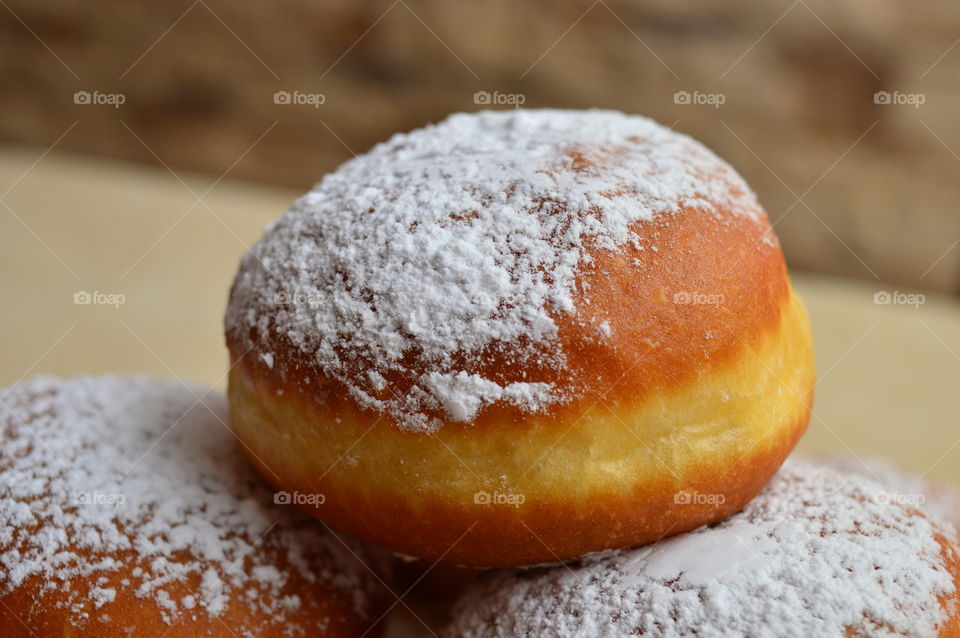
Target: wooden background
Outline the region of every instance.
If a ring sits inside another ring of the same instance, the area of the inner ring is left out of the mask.
[[[646,114],[703,140],[737,167],[758,192],[776,226],[793,267],[874,280],[878,289],[919,287],[960,294],[960,135],[956,115],[960,100],[960,13],[954,3],[931,0],[823,0],[715,2],[494,0],[473,3],[405,0],[366,1],[140,0],[5,0],[0,12],[0,137],[9,142],[77,151],[305,189],[344,159],[393,133],[439,119],[449,112],[476,109],[475,92],[497,93],[527,106],[608,107]],[[122,96],[122,105],[74,103],[77,91]],[[277,91],[323,96],[324,104],[276,104]],[[679,90],[714,103],[721,105],[676,103]],[[878,90],[913,104],[876,104]]]

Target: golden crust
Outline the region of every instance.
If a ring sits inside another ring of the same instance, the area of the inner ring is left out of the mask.
[[[310,512],[333,526],[402,553],[472,566],[507,566],[554,561],[604,549],[638,545],[718,520],[740,509],[768,481],[804,431],[808,419],[814,375],[808,322],[801,301],[788,288],[774,326],[741,343],[739,352],[714,356],[695,373],[681,371],[632,400],[623,395],[604,401],[583,401],[546,415],[521,415],[501,407],[483,414],[473,426],[447,426],[432,434],[404,432],[371,413],[349,408],[347,399],[319,403],[295,386],[285,386],[261,375],[263,368],[242,359],[231,374],[229,394],[234,428],[263,476],[289,491],[325,494],[326,502]],[[482,504],[486,496],[503,504]],[[636,374],[635,389],[645,376]]]
[[[955,590],[953,595],[944,597],[939,600],[940,605],[948,612],[948,619],[944,626],[940,629],[939,638],[960,638],[960,552],[960,547],[951,544],[944,535],[939,535],[937,539],[942,549],[942,553],[948,572],[953,575]]]
[[[169,623],[164,620],[154,597],[138,597],[132,587],[123,585],[124,580],[131,582],[136,556],[116,555],[116,559],[124,564],[104,582],[71,581],[70,599],[65,593],[48,590],[52,582],[38,576],[29,578],[12,592],[0,597],[0,636],[7,638],[79,638],[85,636],[104,638],[128,638],[132,636],[174,638],[257,636],[261,638],[286,638],[299,635],[329,638],[355,638],[362,635],[375,638],[383,633],[381,626],[370,629],[372,619],[357,614],[351,594],[335,588],[307,582],[278,556],[276,568],[290,577],[281,595],[296,595],[300,600],[300,605],[290,622],[279,623],[267,612],[243,598],[244,592],[234,593],[222,613],[214,617],[199,608],[186,613]],[[200,578],[172,582],[163,587],[173,599],[178,600],[200,591]],[[88,593],[94,586],[115,588],[116,599],[95,609]],[[377,610],[386,609],[387,602],[385,589],[371,607]],[[318,625],[325,627],[321,634],[316,633]]]

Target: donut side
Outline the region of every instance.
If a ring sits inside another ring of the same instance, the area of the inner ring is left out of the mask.
[[[634,227],[640,241],[615,251],[595,249],[579,281],[576,315],[558,316],[559,336],[568,366],[556,372],[556,382],[570,389],[575,398],[538,415],[502,403],[489,406],[468,424],[450,423],[434,432],[408,432],[394,426],[387,415],[359,408],[342,386],[326,378],[291,346],[274,354],[294,367],[270,366],[227,333],[232,359],[229,394],[234,428],[262,475],[283,490],[325,494],[325,503],[309,512],[333,526],[402,553],[472,566],[498,567],[554,561],[604,549],[633,546],[691,529],[734,513],[759,492],[798,440],[808,421],[814,377],[810,329],[803,304],[790,285],[781,255],[768,224],[688,210]],[[508,351],[485,359],[475,371],[489,378],[520,374]]]

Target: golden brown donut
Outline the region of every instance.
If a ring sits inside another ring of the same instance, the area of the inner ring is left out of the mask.
[[[440,124],[396,136],[331,173],[288,212],[244,258],[231,293],[224,327],[233,366],[228,392],[234,428],[262,476],[284,490],[324,494],[326,503],[310,512],[335,527],[405,554],[471,566],[509,566],[559,560],[592,551],[643,544],[723,518],[743,507],[771,477],[807,426],[814,376],[810,330],[803,305],[791,287],[778,243],[754,195],[733,169],[698,143],[644,118],[606,111],[513,111],[454,115]]]
[[[292,636],[342,638],[379,635],[374,626],[392,601],[381,579],[389,579],[390,562],[384,554],[350,539],[336,537],[291,507],[276,507],[273,495],[249,468],[226,424],[226,402],[222,394],[172,381],[115,377],[56,379],[43,377],[0,391],[0,636],[7,638],[130,638],[242,637],[283,638]]]
[[[804,462],[788,461],[764,490],[739,513],[723,521],[641,548],[590,555],[568,565],[489,573],[470,587],[453,608],[454,619],[444,635],[450,638],[578,638],[643,636],[647,638],[718,637],[865,638],[869,637],[954,638],[960,635],[960,561],[956,531],[897,501],[884,486],[863,477]]]

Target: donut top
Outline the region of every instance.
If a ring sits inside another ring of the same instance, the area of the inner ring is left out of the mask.
[[[960,532],[960,487],[927,479],[911,472],[886,459],[874,457],[865,458],[842,456],[829,456],[816,459],[818,463],[845,472],[855,473],[880,482],[890,491],[892,499],[918,507],[930,515],[952,523]]]
[[[441,123],[396,136],[342,166],[295,203],[243,260],[225,320],[228,337],[289,380],[306,375],[296,367],[306,365],[341,383],[360,406],[388,414],[400,428],[431,431],[441,423],[428,414],[440,412],[447,421],[470,422],[484,406],[500,401],[534,412],[570,398],[553,383],[538,377],[537,370],[565,368],[565,360],[557,339],[557,315],[576,313],[578,303],[589,303],[589,291],[578,289],[577,271],[591,260],[590,250],[614,250],[627,244],[656,252],[657,245],[641,245],[633,225],[687,209],[722,220],[740,216],[766,223],[754,195],[734,170],[699,143],[642,117],[607,111],[514,110],[453,115]],[[496,375],[483,372],[483,361],[506,351],[520,372]],[[277,356],[289,348],[296,356]]]
[[[362,614],[367,608],[371,577],[335,538],[317,529],[293,512],[273,505],[273,494],[261,485],[242,457],[224,422],[227,412],[222,394],[204,395],[204,388],[141,378],[104,377],[67,379],[39,378],[0,392],[0,594],[5,595],[41,578],[41,595],[79,621],[106,620],[120,587],[155,602],[164,622],[172,624],[185,615],[206,614],[215,618],[225,611],[232,597],[242,596],[243,604],[280,623],[307,603],[283,588],[292,574],[344,593]],[[200,583],[188,596],[173,597],[167,589],[172,583]]]
[[[875,482],[804,463],[788,462],[763,492],[740,513],[724,521],[638,549],[589,556],[569,568],[562,566],[501,573],[473,588],[458,603],[449,635],[463,638],[521,636],[646,636],[654,638],[741,636],[848,636],[847,628],[860,629],[863,635],[933,637],[948,617],[938,598],[955,594],[955,585],[938,541],[940,529],[916,511],[892,502],[887,491]],[[956,554],[950,549],[950,559],[956,569]]]

